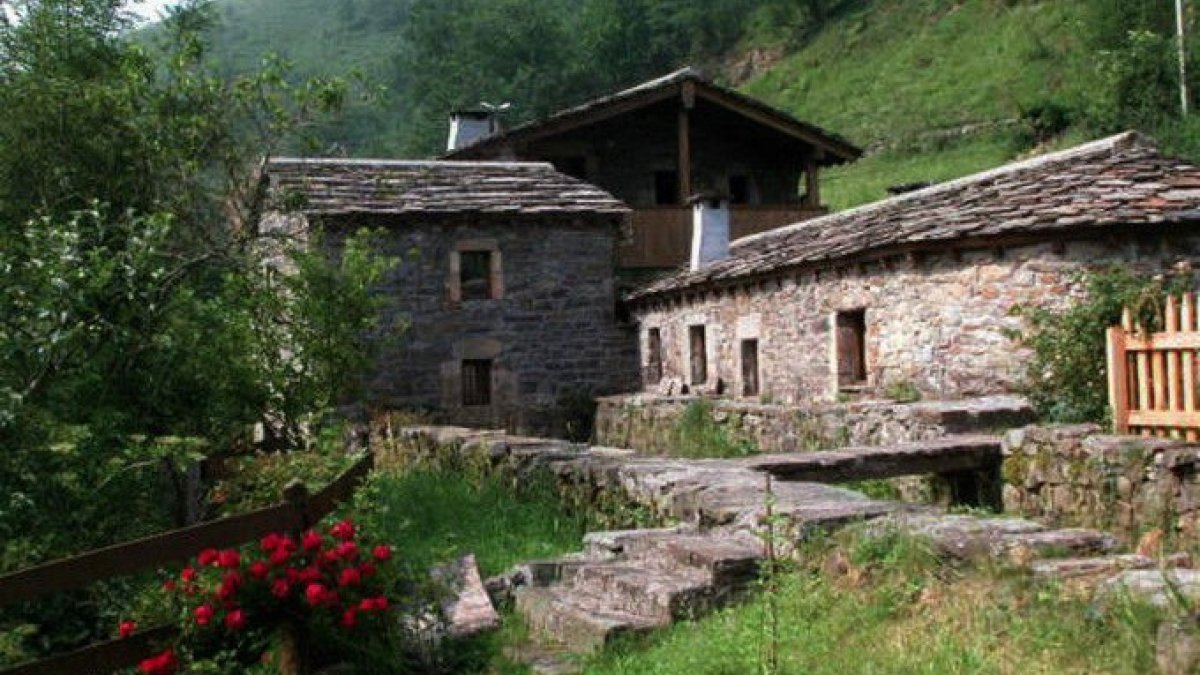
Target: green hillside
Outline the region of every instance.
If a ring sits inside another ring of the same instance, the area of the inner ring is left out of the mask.
[[[1169,150],[1194,155],[1194,124],[1175,124],[1169,4],[1147,0],[626,0],[547,0],[532,4],[519,0],[219,0],[223,22],[215,37],[216,54],[234,71],[253,67],[263,53],[275,51],[295,62],[298,75],[333,74],[357,70],[389,91],[380,106],[353,105],[343,121],[321,131],[329,151],[357,155],[425,156],[438,151],[447,110],[483,100],[514,102],[510,123],[533,117],[592,95],[651,77],[690,61],[720,78],[747,53],[768,53],[777,57],[754,78],[733,84],[800,117],[842,134],[869,151],[858,163],[827,172],[824,195],[836,209],[884,197],[888,185],[947,179],[990,167],[1017,157],[1135,126],[1162,136]]]

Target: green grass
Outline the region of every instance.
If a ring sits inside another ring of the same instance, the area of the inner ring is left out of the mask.
[[[814,555],[802,569],[782,576],[777,602],[779,618],[778,649],[781,673],[845,675],[855,673],[1141,673],[1154,671],[1154,634],[1160,614],[1147,607],[1118,600],[1100,613],[1087,601],[1050,586],[1036,586],[1021,578],[985,571],[955,571],[945,568],[909,541],[898,538],[869,546],[853,545],[842,555],[843,573],[831,577],[818,569],[829,553]],[[630,644],[594,658],[586,672],[595,675],[667,674],[716,675],[764,672],[760,669],[766,641],[767,604],[761,596],[744,605],[730,608],[698,622],[680,624],[653,637],[647,644]]]
[[[426,573],[432,566],[474,552],[483,576],[499,574],[520,561],[550,557],[581,548],[581,538],[585,530],[584,519],[565,510],[550,485],[524,485],[519,494],[496,478],[486,477],[474,482],[461,474],[447,471],[420,468],[401,473],[384,473],[374,479],[357,500],[359,516],[375,536],[393,543],[402,562],[416,574]]]
[[[671,456],[691,458],[724,458],[748,456],[758,452],[757,447],[749,440],[739,434],[737,421],[731,417],[725,425],[715,421],[713,403],[706,399],[699,399],[688,404],[681,415],[675,429],[675,436]]]

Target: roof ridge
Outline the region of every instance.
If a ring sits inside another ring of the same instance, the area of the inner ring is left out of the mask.
[[[827,215],[739,238],[730,243],[732,249],[779,238],[805,230],[835,223],[934,196],[998,178],[1046,168],[1056,164],[1070,162],[1086,157],[1113,154],[1136,148],[1158,149],[1153,140],[1137,130],[1128,130],[1121,133],[1061,150],[1006,164],[969,175]]]
[[[555,170],[553,163],[534,161],[469,160],[419,160],[397,159],[349,158],[291,157],[272,157],[267,162],[267,166],[348,166],[413,168],[426,167],[469,168],[473,167],[496,168],[531,168]]]

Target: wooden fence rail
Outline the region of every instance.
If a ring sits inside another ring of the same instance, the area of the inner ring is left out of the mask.
[[[1162,331],[1151,333],[1143,326],[1135,324],[1129,308],[1124,309],[1121,325],[1108,328],[1107,353],[1109,399],[1115,432],[1178,438],[1194,441],[1200,439],[1200,413],[1197,409],[1197,366],[1200,361],[1200,328],[1197,324],[1197,302],[1195,293],[1186,293],[1180,298],[1168,297],[1164,310]]]
[[[310,496],[301,484],[290,485],[284,492],[284,501],[273,506],[91,551],[0,576],[0,607],[34,600],[47,594],[75,589],[112,577],[134,574],[170,563],[183,563],[205,548],[224,548],[255,541],[271,532],[298,532],[313,525],[350,497],[374,467],[374,455],[370,452],[322,490]],[[0,675],[22,675],[38,673],[69,675],[108,672],[133,665],[150,654],[151,646],[161,643],[175,634],[175,628],[159,627],[137,633],[130,638],[95,644],[72,652],[2,670]]]

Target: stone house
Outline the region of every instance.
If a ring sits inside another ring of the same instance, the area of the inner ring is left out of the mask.
[[[628,299],[639,329],[643,389],[652,393],[712,393],[785,403],[834,400],[848,394],[877,394],[895,382],[914,386],[927,397],[950,398],[1005,392],[1017,382],[1025,356],[1007,332],[1023,326],[1015,307],[1059,305],[1080,294],[1077,272],[1110,263],[1152,273],[1200,255],[1200,167],[1164,157],[1144,138],[1128,133],[731,242],[726,259],[718,255],[638,289]]]
[[[820,169],[858,159],[862,151],[838,136],[734,90],[712,83],[691,67],[506,130],[499,129],[493,112],[467,111],[453,114],[446,158],[551,161],[560,171],[599,185],[632,207],[632,238],[620,248],[620,266],[627,269],[670,269],[687,260],[693,222],[691,200],[695,194],[719,194],[728,200],[733,237],[748,235],[825,214],[819,191]]]
[[[263,230],[322,228],[335,255],[339,239],[363,227],[383,229],[385,253],[400,258],[400,265],[378,290],[386,297],[383,324],[405,329],[398,341],[387,346],[369,384],[369,404],[382,407],[426,408],[443,422],[544,432],[561,431],[564,407],[584,397],[636,387],[636,342],[630,329],[617,322],[614,277],[617,243],[628,225],[629,209],[607,192],[559,172],[547,163],[456,161],[396,161],[321,159],[274,159],[265,170],[273,203],[290,207],[265,217]]]

